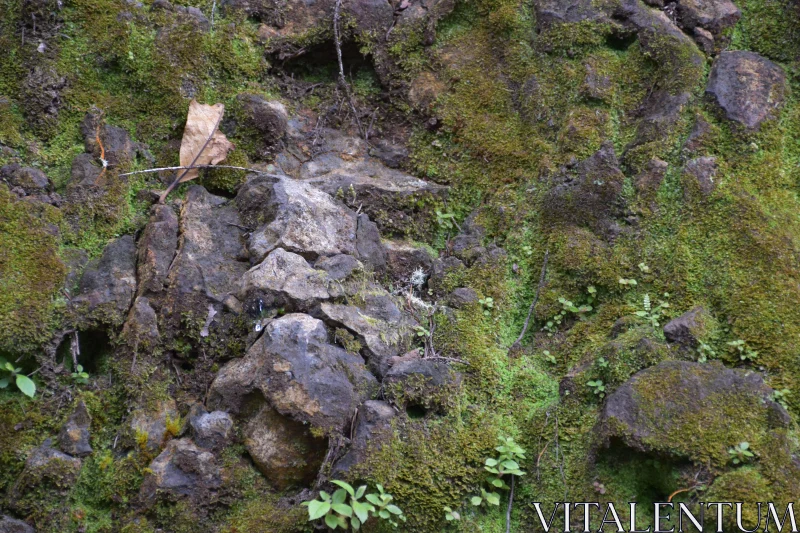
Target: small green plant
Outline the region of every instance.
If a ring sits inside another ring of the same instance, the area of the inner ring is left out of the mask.
[[[552,364],[557,364],[557,360],[556,359],[548,350],[544,350],[543,353],[545,360]]]
[[[669,305],[666,301],[660,300],[657,306],[653,306],[648,293],[644,295],[643,302],[643,309],[635,312],[635,315],[646,320],[654,328],[658,328],[660,324],[660,320],[664,314],[665,309],[669,308]],[[665,298],[669,296],[668,292],[663,294]]]
[[[72,379],[78,383],[83,384],[87,384],[89,379],[89,374],[83,370],[82,365],[78,364],[75,369],[75,372],[72,372],[71,375]]]
[[[448,230],[456,228],[455,218],[455,214],[450,212],[444,213],[439,210],[435,211],[437,223],[440,228]]]
[[[445,506],[444,508],[445,514],[445,519],[448,521],[456,521],[460,520],[461,517],[459,512],[450,508],[449,506]]]
[[[424,338],[428,338],[426,337],[430,336],[430,332],[427,328],[418,325],[413,328],[417,337]]]
[[[637,285],[637,281],[635,279],[631,279],[619,278],[618,283],[621,285],[628,287],[632,287]]]
[[[700,341],[699,345],[697,349],[698,353],[698,362],[703,363],[707,362],[708,358],[715,358],[716,354],[715,350],[708,344],[704,342]]]
[[[598,379],[599,380],[591,380],[587,382],[587,386],[591,388],[594,394],[599,396],[602,399],[605,395],[605,385],[602,380]]]
[[[750,462],[756,455],[750,450],[750,446],[748,442],[744,441],[727,450],[731,458],[731,462],[735,465],[744,464]]]
[[[548,332],[548,336],[551,337],[557,332],[558,328],[562,323],[569,313],[576,314],[581,320],[594,309],[590,303],[594,301],[594,297],[596,290],[592,285],[586,290],[590,293],[587,298],[588,302],[584,304],[577,304],[563,297],[559,297],[558,301],[562,308],[559,312],[546,322],[542,329]]]
[[[738,353],[740,360],[745,361],[754,361],[758,355],[758,351],[753,350],[747,346],[744,340],[738,339],[733,341],[728,342],[727,345],[732,346]]]
[[[22,373],[22,368],[15,367],[13,364],[0,357],[0,372],[4,372],[8,374],[4,377],[0,378],[0,389],[7,388],[12,381],[13,381],[18,389],[24,394],[32,398],[35,394],[36,390],[36,385],[31,379]]]
[[[481,486],[481,496],[471,496],[470,503],[475,507],[486,504],[500,506],[500,496],[495,490],[509,489],[504,476],[521,476],[525,474],[520,468],[519,461],[525,460],[525,450],[521,447],[510,437],[500,437],[500,444],[494,449],[500,454],[495,458],[486,458],[484,468],[489,474],[485,481],[489,490]]]
[[[641,272],[646,273],[650,273],[651,270],[647,264],[643,262],[642,262],[638,264],[638,268],[639,268]]]
[[[606,368],[610,365],[609,364],[608,360],[603,357],[599,357],[597,361],[597,365],[601,368]]]
[[[521,248],[524,254],[529,257],[533,255],[533,250],[532,246],[528,245],[523,245]]]
[[[396,519],[405,521],[406,519],[400,508],[392,503],[393,496],[385,492],[381,485],[376,485],[378,493],[365,494],[368,486],[364,485],[356,489],[346,482],[337,480],[331,482],[339,487],[332,495],[324,491],[320,491],[319,499],[303,502],[303,505],[308,507],[309,521],[323,520],[328,527],[334,530],[338,529],[358,531],[370,516],[382,519],[397,527]],[[360,501],[363,496],[367,501]]]
[[[494,299],[490,297],[487,297],[479,299],[479,303],[484,310],[484,315],[489,316],[494,306]]]
[[[788,409],[787,397],[791,394],[791,390],[785,388],[780,390],[774,390],[771,399],[786,409]]]

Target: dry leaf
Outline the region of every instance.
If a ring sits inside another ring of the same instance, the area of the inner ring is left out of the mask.
[[[194,98],[189,105],[187,120],[180,149],[180,166],[215,165],[225,160],[227,153],[235,147],[218,128],[224,112],[224,105],[219,103],[214,105],[199,104]],[[199,176],[199,169],[188,169],[181,178],[179,182],[187,182]]]

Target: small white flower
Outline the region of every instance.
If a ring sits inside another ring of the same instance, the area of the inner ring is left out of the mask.
[[[410,277],[410,281],[411,285],[420,290],[424,284],[427,278],[425,271],[420,267],[419,267],[413,271]]]

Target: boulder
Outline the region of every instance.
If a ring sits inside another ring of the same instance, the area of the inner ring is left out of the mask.
[[[262,262],[245,273],[242,279],[242,285],[238,298],[245,303],[258,298],[264,308],[284,308],[291,311],[309,311],[321,301],[329,298],[327,275],[325,271],[312,268],[302,256],[287,251],[282,248],[276,248],[267,255]]]
[[[137,258],[137,275],[139,283],[139,293],[146,295],[163,293],[166,288],[168,272],[177,250],[179,226],[178,218],[171,206],[158,204],[152,207],[150,218],[142,233],[138,243]]]
[[[272,408],[284,416],[330,433],[343,431],[350,424],[355,408],[377,388],[377,381],[366,369],[362,358],[329,343],[328,334],[322,322],[306,314],[287,314],[268,323],[261,336],[242,359],[233,361],[224,366],[211,385],[208,403],[212,408],[225,410],[235,414],[243,412],[252,394],[260,392]]]
[[[318,270],[324,270],[327,274],[327,278],[331,281],[343,281],[352,275],[357,272],[363,271],[363,265],[351,255],[342,254],[322,258],[315,262],[314,268]]]
[[[720,107],[728,119],[737,123],[749,130],[757,130],[764,121],[774,115],[775,110],[783,104],[787,90],[786,77],[782,67],[753,52],[743,51],[725,51],[720,54],[712,67],[707,86],[706,91]]]
[[[89,455],[93,452],[90,442],[90,433],[91,417],[83,401],[79,401],[74,411],[62,428],[58,438],[59,444],[59,448],[65,453],[73,456],[82,457]]]
[[[633,178],[634,186],[640,198],[649,202],[653,202],[666,174],[668,167],[668,163],[658,158],[653,158],[648,163],[644,169]]]
[[[395,409],[388,403],[376,400],[369,400],[359,406],[349,449],[345,455],[336,462],[332,470],[331,477],[340,479],[346,477],[350,469],[364,461],[370,448],[374,450],[388,441],[392,438],[392,428],[391,421],[396,415]]]
[[[356,245],[357,255],[365,265],[369,266],[374,272],[379,273],[383,272],[386,267],[386,253],[381,243],[381,238],[380,233],[376,224],[370,220],[366,214],[362,213],[357,216]]]
[[[11,164],[0,167],[0,178],[8,183],[10,187],[21,187],[27,195],[50,191],[52,190],[52,184],[43,171],[30,167],[23,167],[18,164]]]
[[[234,423],[231,417],[228,413],[221,411],[208,412],[198,404],[192,411],[189,416],[189,422],[192,429],[193,439],[198,446],[211,449],[221,449],[233,439],[234,435]]]
[[[723,36],[723,32],[735,26],[741,16],[741,12],[731,0],[678,0],[676,7],[676,12],[678,24],[689,33],[699,28],[712,34],[715,41]]]
[[[446,363],[441,361],[425,359],[410,359],[396,364],[388,371],[383,381],[384,396],[390,401],[405,408],[414,407],[429,411],[444,413],[453,405],[457,396],[461,380],[461,376],[450,369]]]
[[[677,123],[682,112],[689,103],[691,96],[689,92],[681,92],[675,95],[666,90],[656,90],[649,94],[642,102],[637,110],[630,116],[637,121],[637,128],[634,140],[626,148],[626,152],[649,143],[660,142],[667,137]]]
[[[701,339],[707,331],[711,318],[707,310],[702,307],[696,307],[691,310],[669,321],[663,328],[664,336],[668,342],[676,345],[681,348],[688,350],[693,350],[697,348]]]
[[[80,130],[84,139],[85,151],[92,156],[95,160],[100,161],[101,155],[107,161],[110,167],[114,167],[131,163],[135,158],[139,150],[145,149],[140,144],[132,141],[127,131],[119,127],[103,124],[98,114],[88,113],[80,125]]]
[[[35,533],[34,529],[24,521],[18,520],[2,514],[0,517],[0,533]]]
[[[166,448],[152,461],[144,478],[140,491],[142,498],[145,502],[153,502],[160,491],[176,498],[188,498],[197,503],[208,503],[214,496],[217,490],[222,484],[221,472],[214,455],[210,452],[199,448],[189,439],[180,439],[170,441]]]
[[[287,130],[288,116],[287,110],[282,103],[265,99],[260,95],[245,93],[237,96],[236,100],[241,116],[240,125],[246,129],[255,132],[257,136],[255,157],[259,158],[271,153],[271,149],[280,142]]]
[[[122,324],[131,306],[136,289],[136,267],[135,262],[136,246],[132,235],[126,235],[112,242],[105,247],[100,258],[90,261],[86,267],[79,283],[79,294],[71,301],[79,322],[84,325],[96,323],[117,326]]]
[[[155,346],[160,341],[160,335],[158,327],[158,318],[147,297],[140,296],[135,299],[122,330],[122,337],[128,345],[135,349],[142,348],[147,348]]]
[[[73,488],[77,480],[81,467],[81,460],[66,454],[51,447],[51,442],[49,438],[41,446],[34,449],[27,458],[24,468],[9,492],[9,502],[13,508],[22,512],[30,511],[30,505],[35,505],[39,503],[42,493],[53,493],[65,495]],[[31,502],[31,496],[36,493],[36,501]]]
[[[761,373],[726,368],[719,362],[704,364],[682,361],[666,361],[637,373],[608,397],[601,418],[601,432],[605,439],[615,438],[631,448],[648,453],[657,453],[679,458],[685,458],[701,464],[725,465],[729,460],[728,448],[746,440],[757,451],[770,430],[789,427],[791,419],[785,409],[771,399],[773,391],[764,384]]]
[[[408,283],[414,271],[421,270],[428,276],[432,270],[435,256],[429,248],[424,246],[402,241],[384,241],[383,245],[386,252],[387,260],[387,270],[393,279],[404,283]]]
[[[265,405],[248,422],[244,430],[244,444],[255,465],[279,491],[292,486],[306,486],[313,482],[324,459],[327,449],[327,440],[312,435],[308,426],[302,423],[282,416],[269,406]]]
[[[390,295],[382,290],[370,291],[360,295],[364,305],[358,306],[325,302],[320,305],[320,313],[326,321],[337,327],[342,327],[352,332],[363,346],[369,368],[378,377],[383,377],[388,370],[391,358],[406,352],[410,349],[413,336],[413,327],[415,323],[400,310]]]
[[[448,305],[456,309],[461,309],[477,302],[478,300],[478,295],[472,288],[460,287],[451,292],[446,299]]]

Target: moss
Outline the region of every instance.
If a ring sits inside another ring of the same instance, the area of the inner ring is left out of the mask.
[[[57,295],[63,285],[66,269],[58,258],[58,238],[54,234],[53,223],[59,220],[59,212],[52,207],[17,200],[5,186],[0,185],[0,265],[0,353],[19,354],[30,352],[49,339],[59,320],[58,314],[65,304]]]

